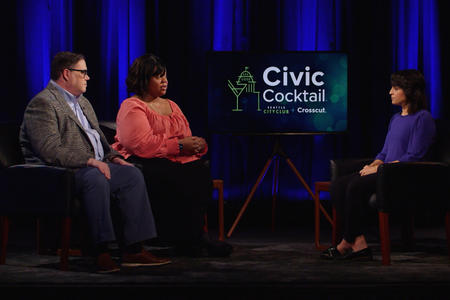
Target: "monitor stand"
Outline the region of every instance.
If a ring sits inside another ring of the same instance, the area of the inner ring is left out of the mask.
[[[279,165],[280,157],[285,159],[287,163],[296,176],[297,177],[313,199],[315,199],[315,196],[310,188],[305,181],[300,173],[294,165],[289,157],[286,155],[281,146],[280,140],[280,136],[277,135],[271,156],[268,159],[262,170],[259,175],[250,193],[246,199],[242,207],[227,234],[228,239],[231,236],[253,196],[256,190],[264,178],[272,162],[274,162],[274,170],[272,192],[272,231],[274,231],[275,210],[275,206],[278,190],[278,181]]]

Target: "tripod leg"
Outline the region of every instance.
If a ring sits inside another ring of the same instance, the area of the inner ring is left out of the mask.
[[[272,197],[272,232],[276,231],[275,230],[275,214],[276,204],[278,189],[278,183],[279,163],[279,158],[277,157],[275,158],[274,171],[273,178]]]
[[[228,232],[227,235],[228,239],[229,238],[240,220],[243,214],[254,194],[257,188],[261,182],[265,175],[271,163],[273,158],[272,157],[267,160],[267,161],[265,165],[259,175],[256,182],[247,198],[244,203],[244,204],[241,209],[232,226]]]
[[[288,164],[293,171],[297,177],[301,182],[312,198],[313,199],[315,199],[315,195],[314,194],[303,178],[290,159],[286,157],[286,160]]]
[[[316,184],[315,191],[314,205],[315,217],[315,243],[316,249],[321,250],[320,241],[320,207],[319,209],[320,201],[320,192],[317,188],[317,186]]]

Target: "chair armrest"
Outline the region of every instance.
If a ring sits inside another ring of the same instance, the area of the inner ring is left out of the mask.
[[[387,212],[397,207],[414,209],[417,204],[430,201],[438,205],[440,200],[445,201],[449,201],[442,198],[448,198],[448,192],[446,196],[441,198],[443,190],[448,191],[449,180],[449,167],[446,163],[432,162],[400,162],[398,163],[386,163],[379,166],[377,173],[377,202],[377,206],[378,210]]]
[[[5,192],[0,198],[0,214],[60,215],[71,216],[78,210],[80,205],[75,199],[75,192],[74,171],[70,169],[43,165],[23,164],[21,165],[16,165],[0,170],[0,182],[1,190]]]
[[[342,176],[350,174],[356,172],[360,170],[364,167],[364,165],[370,164],[373,160],[373,157],[372,159],[368,158],[360,158],[356,159],[340,159],[330,160],[330,162],[331,182]]]

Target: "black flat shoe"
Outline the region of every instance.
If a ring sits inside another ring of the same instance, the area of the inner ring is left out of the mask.
[[[371,261],[373,258],[372,252],[371,248],[368,247],[358,251],[353,251],[339,258],[341,260],[361,261]]]
[[[330,260],[337,259],[344,257],[344,255],[339,252],[337,248],[332,246],[322,252],[320,256],[322,259],[326,259]]]

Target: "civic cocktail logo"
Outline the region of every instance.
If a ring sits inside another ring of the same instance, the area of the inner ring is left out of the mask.
[[[228,80],[228,86],[236,98],[236,104],[232,111],[244,111],[239,105],[239,98],[243,92],[253,94],[257,97],[257,111],[261,111],[260,104],[260,92],[255,90],[255,86],[256,82],[252,74],[248,70],[249,67],[246,66],[244,70],[241,72],[236,81],[233,85],[232,81]]]
[[[263,114],[288,114],[296,112],[301,113],[327,113],[324,106],[317,107],[317,104],[327,102],[323,78],[325,74],[321,71],[312,71],[309,66],[305,66],[304,69],[296,72],[290,70],[286,65],[280,68],[276,66],[269,66],[265,68],[261,75],[264,87],[261,91],[256,89],[256,83],[255,76],[249,71],[249,67],[245,66],[243,71],[238,75],[235,81],[227,80],[228,87],[234,96],[234,104],[232,108],[232,112],[241,112],[256,107],[256,111]],[[250,105],[250,101],[256,102],[256,105]],[[315,107],[307,107],[311,105]],[[303,87],[303,89],[298,88]]]

